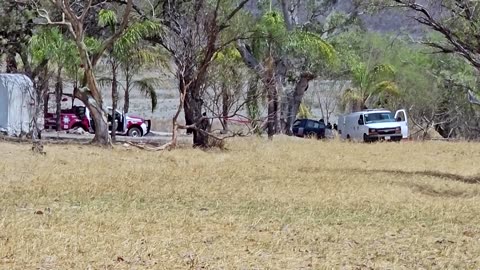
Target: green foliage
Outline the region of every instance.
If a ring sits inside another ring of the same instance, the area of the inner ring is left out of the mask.
[[[11,53],[22,53],[27,49],[25,45],[26,45],[33,34],[34,27],[33,23],[34,13],[34,8],[30,5],[23,6],[15,1],[7,0],[0,0],[0,60],[4,53],[10,52]]]
[[[111,64],[119,66],[127,79],[127,85],[123,85],[117,82],[125,91],[135,89],[139,90],[142,94],[150,99],[151,103],[152,112],[156,109],[158,102],[158,98],[155,90],[158,86],[158,78],[145,78],[134,81],[133,76],[137,74],[145,67],[151,64],[158,66],[167,66],[168,61],[167,54],[157,48],[149,46],[144,40],[147,37],[162,33],[163,28],[159,23],[149,20],[142,20],[131,23],[120,38],[115,43],[112,49],[109,53],[108,57]],[[115,12],[108,10],[101,10],[99,14],[100,25],[105,26],[112,25],[112,31],[115,31],[114,27],[117,20]],[[112,79],[106,78],[101,82],[103,86],[111,85]]]
[[[304,119],[313,117],[311,110],[312,109],[303,103],[301,103],[298,111],[297,118],[302,119]]]
[[[215,53],[213,59],[219,64],[227,64],[232,63],[232,62],[237,64],[241,62],[242,60],[241,56],[237,49],[232,46],[229,46],[224,49]]]
[[[113,53],[116,58],[121,58],[125,61],[129,61],[129,58],[132,52],[138,52],[145,46],[141,46],[141,44],[146,37],[161,33],[162,29],[161,25],[155,22],[148,20],[144,21],[138,21],[133,23],[127,28],[125,32],[118,40],[114,45]],[[144,54],[145,61],[152,61],[150,55]]]
[[[158,98],[155,90],[158,85],[158,80],[154,78],[143,78],[145,79],[135,80],[133,83],[133,87],[138,89],[141,93],[147,97],[149,97],[151,102],[152,113],[153,113],[157,106],[158,102]]]
[[[337,36],[332,39],[332,45],[337,49],[339,61],[340,73],[346,74],[345,79],[351,80],[351,88],[346,91],[343,95],[341,104],[344,110],[360,110],[366,107],[387,107],[391,100],[399,98],[402,94],[401,87],[398,86],[396,64],[389,61],[388,45],[390,45],[384,37],[374,34],[352,31]]]
[[[35,34],[29,41],[29,48],[30,54],[34,63],[39,63],[47,59],[52,64],[62,67],[70,77],[74,77],[80,66],[80,60],[77,48],[75,43],[64,36],[58,28],[44,28]],[[94,44],[93,40],[92,42],[86,46]]]
[[[292,57],[298,59],[303,59],[305,69],[313,69],[322,67],[330,65],[333,65],[336,59],[335,54],[335,50],[332,45],[328,43],[324,40],[318,35],[314,33],[296,30],[291,33],[287,36],[289,37],[285,47],[286,52]]]
[[[361,110],[363,107],[380,106],[386,105],[379,101],[389,97],[398,97],[400,94],[399,88],[395,82],[395,72],[393,66],[388,64],[378,64],[372,67],[365,63],[360,62],[356,64],[351,68],[352,80],[352,88],[345,92],[343,96],[343,105],[345,110],[348,104],[352,105],[352,110]]]
[[[268,12],[262,16],[257,26],[256,30],[259,35],[270,41],[280,41],[286,37],[286,31],[284,19],[280,13],[276,12]]]
[[[281,58],[288,58],[295,66],[299,71],[308,71],[313,73],[317,73],[326,68],[336,64],[336,52],[333,46],[327,42],[319,35],[299,28],[289,31],[286,28],[283,16],[279,13],[275,11],[271,11],[264,14],[258,22],[255,31],[254,38],[252,42],[254,54],[257,59],[266,59],[271,53],[274,57]]]
[[[479,125],[478,116],[466,99],[466,89],[477,89],[478,80],[477,71],[467,62],[460,58],[447,54],[432,53],[433,49],[413,42],[405,36],[357,32],[352,31],[331,39],[340,59],[342,68],[349,71],[344,78],[351,81],[352,87],[344,92],[342,102],[342,106],[354,105],[358,109],[367,95],[371,97],[368,102],[374,106],[380,106],[392,109],[404,108],[408,109],[413,133],[415,129],[424,128],[423,132],[439,123],[448,134],[459,135],[470,137],[478,136],[472,130]],[[431,34],[428,39],[438,41],[438,34]]]
[[[98,20],[99,25],[103,27],[107,26],[111,26],[113,27],[117,22],[117,17],[115,12],[111,10],[109,10],[101,9],[99,12],[99,22]]]
[[[214,65],[210,69],[210,73],[217,73],[213,76],[209,76],[211,80],[215,80],[224,85],[235,87],[241,87],[241,83],[240,80],[244,78],[238,78],[238,74],[241,73],[241,69],[238,67],[241,67],[242,59],[240,54],[237,49],[233,46],[229,46],[218,52],[214,56]]]
[[[96,52],[100,49],[101,45],[101,41],[93,37],[85,37],[84,42],[87,47],[89,54],[92,54]]]

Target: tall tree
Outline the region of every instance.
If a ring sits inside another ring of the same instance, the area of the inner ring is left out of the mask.
[[[80,57],[81,65],[84,75],[82,87],[75,89],[74,93],[75,97],[81,100],[89,110],[95,125],[95,136],[92,142],[101,145],[110,145],[111,142],[108,130],[107,113],[104,107],[102,95],[98,87],[94,70],[104,52],[112,48],[114,44],[122,35],[128,25],[133,4],[133,0],[127,0],[123,13],[121,17],[121,21],[115,31],[109,36],[101,41],[99,45],[94,52],[89,51],[85,42],[86,32],[86,19],[90,12],[95,12],[92,0],[88,1],[85,5],[79,6],[76,0],[72,2],[63,0],[50,0],[50,5],[46,4],[37,8],[38,15],[45,20],[43,24],[54,26],[66,26],[72,38],[75,43]],[[62,20],[58,21],[52,21],[49,10],[62,13]]]
[[[41,63],[43,61],[49,61],[49,65],[46,67],[51,71],[55,70],[55,76],[56,80],[55,87],[56,115],[56,121],[57,132],[61,129],[60,121],[61,122],[60,114],[61,112],[61,100],[63,92],[63,71],[72,78],[76,75],[72,75],[78,72],[78,67],[79,57],[74,43],[66,38],[60,30],[56,28],[45,28],[43,29],[39,29],[29,42],[29,50],[30,58],[37,63]],[[50,93],[48,91],[44,93],[44,113],[47,113],[48,109],[48,97]]]
[[[268,135],[271,139],[275,133],[282,131],[278,123],[280,119],[280,100],[279,93],[282,93],[283,86],[287,81],[294,82],[293,90],[285,95],[283,114],[283,130],[289,134],[305,92],[308,88],[309,82],[316,77],[321,69],[331,64],[335,53],[334,48],[318,35],[298,27],[288,30],[289,26],[278,12],[273,11],[265,13],[259,21],[250,46],[240,42],[237,47],[243,58],[246,65],[256,72],[265,86],[268,98]]]
[[[34,28],[33,19],[34,8],[29,3],[25,3],[12,0],[0,0],[0,57],[5,54],[6,58],[6,73],[15,73],[19,71],[17,60],[19,55],[23,60],[28,59],[27,54],[27,45],[30,38],[32,37]],[[22,63],[26,66],[30,66],[29,63]]]
[[[480,70],[480,36],[479,32],[480,16],[480,2],[471,0],[430,0],[422,1],[422,4],[416,1],[404,0],[385,0],[381,3],[395,4],[399,7],[412,11],[414,15],[414,19],[419,23],[438,33],[443,38],[440,40],[430,40],[425,42],[425,44],[434,48],[443,53],[460,55],[474,67]]]
[[[244,7],[249,0],[232,1],[216,0],[212,1],[202,0],[186,1],[164,0],[157,0],[152,3],[153,10],[149,8],[134,7],[140,15],[163,24],[165,28],[165,33],[149,37],[150,41],[163,47],[169,52],[174,61],[176,69],[175,74],[179,83],[180,101],[180,110],[184,110],[186,126],[182,126],[177,123],[178,113],[174,116],[173,125],[174,137],[173,141],[175,141],[176,132],[179,127],[188,127],[187,132],[193,134],[193,145],[198,146],[207,146],[207,141],[204,132],[194,126],[202,117],[203,100],[202,93],[206,81],[208,68],[212,62],[215,53],[219,51],[238,37],[239,33],[230,33],[233,37],[221,39],[222,35],[226,35],[225,30],[231,26],[230,24],[235,17]]]
[[[29,46],[29,42],[32,38],[35,27],[33,20],[35,17],[35,9],[33,3],[29,1],[0,0],[0,58],[6,54],[6,73],[22,73],[28,76],[32,80],[35,92],[33,98],[35,105],[35,114],[32,120],[32,138],[35,150],[42,145],[38,141],[41,136],[41,125],[37,121],[41,116],[41,107],[44,94],[48,92],[49,79],[51,75],[48,71],[48,67],[49,59],[42,59],[38,61],[32,57],[32,52]]]
[[[119,98],[119,88],[123,87],[125,95],[124,113],[127,113],[129,106],[129,95],[132,87],[138,87],[140,91],[151,99],[152,107],[152,113],[157,104],[157,98],[155,90],[155,80],[151,79],[133,80],[133,76],[143,64],[155,62],[161,62],[152,58],[162,58],[161,54],[153,54],[154,50],[150,50],[142,48],[142,40],[146,37],[157,33],[160,29],[159,25],[147,20],[133,22],[125,32],[113,46],[105,57],[111,73],[111,77],[98,79],[101,86],[107,84],[111,85],[112,105],[111,120],[112,130],[111,137],[115,142],[117,126],[115,115],[117,110]],[[111,31],[115,33],[117,21],[116,14],[111,10],[102,10],[100,13],[100,25],[111,26]],[[125,85],[122,85],[118,77],[122,72],[125,76]]]

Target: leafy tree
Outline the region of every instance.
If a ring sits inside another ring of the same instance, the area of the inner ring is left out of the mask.
[[[56,69],[56,82],[55,86],[56,108],[56,127],[58,132],[61,128],[61,121],[60,117],[61,109],[61,100],[63,92],[63,82],[62,73],[64,69],[71,78],[78,74],[80,60],[75,45],[72,41],[66,39],[65,37],[58,28],[43,28],[33,36],[29,42],[29,49],[32,61],[35,63],[40,63],[44,61],[49,61],[48,69],[52,70]],[[44,101],[44,113],[46,113],[48,109],[48,96],[50,93],[46,90]]]
[[[28,3],[21,3],[17,1],[9,0],[0,0],[0,59],[4,55],[6,55],[6,73],[16,73],[18,70],[17,56],[20,56],[26,69],[31,68],[30,64],[28,61],[27,63],[28,57],[26,45],[33,34],[34,26],[33,22],[34,14],[33,6]]]
[[[342,77],[345,80],[349,80],[351,85],[343,94],[341,102],[344,111],[358,111],[369,107],[388,106],[388,103],[402,94],[396,81],[396,74],[395,63],[390,62],[387,55],[391,53],[389,49],[389,40],[379,35],[356,31],[348,31],[332,39],[332,43],[338,51],[339,65],[338,69],[330,75]]]
[[[388,95],[388,99],[372,98],[373,105],[384,106],[391,109],[406,108],[409,113],[409,121],[413,137],[426,138],[436,130],[443,137],[454,137],[475,138],[479,121],[477,117],[478,113],[466,99],[467,90],[476,88],[478,79],[475,68],[465,61],[450,54],[436,54],[434,49],[424,46],[413,41],[407,36],[371,33],[365,32],[348,32],[339,36],[332,42],[337,50],[344,70],[348,70],[344,78],[353,81],[355,77],[351,71],[356,63],[363,63],[362,58],[373,67],[378,63],[393,67],[395,71],[394,80],[400,95]],[[430,34],[427,38],[438,40],[438,36]],[[377,100],[383,102],[375,104]]]
[[[86,42],[86,20],[89,14],[96,9],[92,5],[94,1],[90,1],[85,5],[79,8],[73,3],[67,3],[64,1],[57,0],[52,2],[52,5],[46,4],[37,7],[37,13],[43,20],[44,24],[52,26],[62,26],[66,27],[77,48],[83,72],[83,86],[74,90],[75,97],[80,99],[86,106],[89,110],[95,125],[95,136],[92,142],[101,145],[110,145],[111,141],[108,133],[107,114],[105,110],[101,93],[98,87],[97,81],[94,70],[105,51],[110,50],[114,44],[122,35],[129,23],[131,10],[133,5],[133,0],[127,0],[125,8],[123,12],[121,21],[115,32],[101,40],[94,52],[89,51]],[[58,12],[62,14],[62,20],[53,22],[49,14],[53,12]]]
[[[128,110],[129,94],[130,88],[134,85],[139,86],[139,89],[145,93],[145,95],[151,98],[152,108],[152,113],[157,104],[157,97],[155,92],[154,83],[149,80],[142,80],[132,81],[132,69],[150,59],[144,57],[149,51],[140,49],[140,44],[145,37],[152,35],[160,31],[160,26],[150,21],[136,21],[130,25],[109,51],[107,58],[107,62],[111,70],[112,77],[102,81],[107,81],[111,83],[112,105],[112,120],[111,122],[112,128],[111,137],[114,142],[116,137],[117,123],[115,120],[115,115],[118,105],[118,87],[120,84],[118,77],[120,71],[125,72],[127,82],[124,88],[126,94],[127,112]],[[99,25],[110,27],[111,32],[116,32],[117,17],[115,11],[102,9],[99,14]]]
[[[303,103],[301,103],[299,107],[299,109],[297,117],[302,119],[307,118],[309,118],[313,116],[312,111],[311,113],[311,108]]]
[[[244,109],[248,98],[244,96],[244,90],[245,78],[249,76],[247,69],[241,67],[242,60],[240,55],[234,46],[229,46],[221,51],[217,52],[214,57],[214,61],[209,68],[208,73],[207,83],[203,94],[206,108],[208,112],[212,114],[213,118],[219,118],[223,128],[223,132],[226,133],[229,131],[227,119],[239,115],[240,111]]]
[[[203,119],[202,112],[203,102],[202,91],[206,81],[208,68],[212,62],[214,55],[239,37],[239,32],[229,32],[230,36],[224,31],[232,26],[232,22],[249,0],[234,1],[230,0],[226,1],[222,0],[209,1],[203,0],[187,1],[157,0],[152,2],[151,8],[143,8],[139,6],[135,8],[138,14],[153,21],[161,23],[164,27],[164,33],[153,36],[148,39],[155,44],[163,47],[170,54],[174,61],[176,70],[175,74],[179,83],[180,100],[179,108],[173,119],[173,129],[172,142],[166,146],[176,146],[177,130],[181,128],[186,128],[188,133],[193,133],[193,146],[208,147],[208,133],[204,130],[200,130],[196,124]],[[184,111],[186,125],[179,125],[177,120],[182,110]]]
[[[130,105],[130,94],[132,90],[136,89],[150,99],[152,112],[157,108],[157,96],[155,90],[159,83],[158,78],[152,78],[134,79],[134,76],[139,74],[145,68],[153,66],[163,68],[168,65],[168,53],[160,48],[151,46],[143,40],[153,35],[160,33],[163,30],[161,25],[148,20],[140,20],[133,23],[128,29],[123,37],[119,41],[114,48],[114,55],[120,63],[120,69],[125,79],[124,92],[124,112],[128,114]]]
[[[352,106],[351,111],[358,111],[374,106],[384,106],[386,103],[388,98],[394,96],[399,96],[400,94],[397,84],[394,82],[395,72],[393,66],[386,64],[379,64],[371,67],[364,63],[357,63],[352,69],[352,82],[353,88],[347,89],[343,96],[344,107],[347,103]]]
[[[245,64],[257,73],[266,89],[268,106],[268,136],[272,139],[274,132],[280,132],[281,128],[278,123],[280,119],[279,92],[282,92],[283,84],[287,78],[295,84],[294,90],[287,95],[284,112],[285,125],[284,130],[290,132],[304,94],[308,87],[308,83],[317,76],[320,69],[332,63],[335,53],[333,47],[316,34],[305,30],[299,27],[289,30],[289,26],[278,12],[272,11],[264,14],[258,22],[250,47],[241,43],[237,46],[244,60]]]
[[[35,105],[35,114],[32,120],[32,137],[34,148],[42,152],[41,145],[38,140],[41,136],[41,128],[37,121],[40,116],[41,107],[43,95],[48,91],[48,84],[50,76],[48,69],[48,59],[43,59],[40,61],[34,61],[28,44],[33,35],[35,28],[33,20],[35,17],[35,9],[33,3],[29,1],[22,2],[11,0],[0,0],[0,60],[6,54],[6,73],[24,73],[32,80],[35,92],[33,98]]]
[[[428,40],[424,43],[442,53],[452,54],[456,54],[462,57],[477,69],[480,69],[480,56],[479,52],[480,44],[478,32],[478,26],[480,22],[480,4],[478,1],[464,0],[426,0],[424,4],[420,4],[415,1],[403,0],[388,0],[379,2],[390,4],[394,3],[402,8],[413,11],[415,15],[414,19],[419,23],[426,26],[437,33],[441,35],[442,39]],[[438,7],[442,7],[442,12],[438,15],[434,15],[433,9],[438,10]]]

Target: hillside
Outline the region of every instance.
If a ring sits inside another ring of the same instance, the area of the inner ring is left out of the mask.
[[[379,32],[400,33],[405,33],[419,35],[424,32],[419,24],[411,18],[412,13],[402,9],[394,8],[387,8],[375,11],[368,10],[369,6],[363,6],[357,9],[361,22],[367,30]],[[356,6],[354,3],[359,1],[355,0],[335,0],[333,6],[329,11],[329,12],[333,11],[343,13],[350,13],[354,11]],[[299,23],[304,23],[308,18],[312,11],[308,6],[308,1],[299,1],[298,16]],[[246,8],[255,15],[259,15],[261,13],[262,5],[255,1],[251,1]],[[273,8],[280,9],[280,5],[275,0]],[[434,8],[435,13],[439,12],[440,8]],[[324,17],[319,17],[320,21],[324,20]],[[264,3],[262,8],[266,8]]]

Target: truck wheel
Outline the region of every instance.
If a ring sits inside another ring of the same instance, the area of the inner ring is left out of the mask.
[[[363,136],[363,139],[365,143],[369,143],[373,141],[369,138],[368,137],[365,133]]]
[[[306,137],[310,139],[317,138],[318,137],[316,133],[314,132],[308,132],[306,135]]]
[[[133,137],[141,137],[142,135],[142,134],[141,130],[137,127],[134,127],[130,128],[128,132],[128,136]]]

